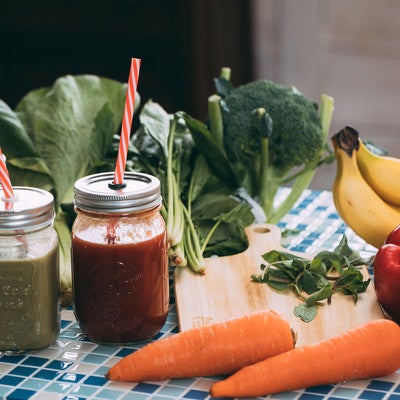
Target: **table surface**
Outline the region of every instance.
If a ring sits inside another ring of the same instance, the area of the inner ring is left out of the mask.
[[[146,382],[137,384],[108,381],[104,376],[108,369],[124,356],[141,346],[125,347],[98,345],[89,341],[80,330],[71,308],[61,310],[61,332],[56,342],[47,349],[22,355],[0,357],[0,398],[14,400],[34,399],[39,400],[66,400],[93,399],[137,400],[152,399],[156,400],[179,399],[210,399],[208,392],[210,385],[218,379],[213,377],[155,382]],[[289,229],[299,230],[299,232],[282,239],[282,243],[289,249],[311,254],[323,249],[333,249],[345,233],[352,248],[358,250],[365,258],[374,254],[375,249],[356,236],[337,215],[330,192],[306,190],[290,213],[284,217],[278,225],[282,230]],[[400,400],[400,370],[390,376],[370,380],[354,381],[338,385],[321,386],[265,397],[265,399],[295,399],[310,400],[327,399],[331,400],[348,399],[371,399]],[[178,332],[176,310],[173,289],[171,281],[171,302],[169,315],[167,321],[155,340]],[[284,197],[287,189],[279,191],[279,196]]]

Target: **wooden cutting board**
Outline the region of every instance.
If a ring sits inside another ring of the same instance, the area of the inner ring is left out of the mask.
[[[370,320],[384,317],[377,300],[372,282],[365,293],[359,295],[359,301],[355,304],[351,297],[338,294],[333,295],[331,304],[319,307],[317,316],[313,321],[306,323],[302,321],[293,314],[293,309],[300,302],[295,295],[289,292],[280,292],[271,288],[266,284],[262,284],[251,281],[251,274],[260,274],[260,264],[264,262],[261,256],[266,252],[273,249],[282,250],[280,229],[274,225],[266,224],[256,224],[245,229],[249,240],[249,247],[246,251],[232,256],[218,257],[213,257],[206,259],[206,275],[195,274],[188,268],[176,268],[174,280],[179,329],[183,330],[224,320],[231,317],[240,316],[256,310],[265,309],[273,309],[279,312],[290,321],[292,327],[298,335],[297,341],[298,345],[314,343],[319,340],[331,337]],[[368,277],[367,268],[363,267],[363,274]]]

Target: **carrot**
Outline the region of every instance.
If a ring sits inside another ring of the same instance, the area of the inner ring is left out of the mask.
[[[109,369],[105,377],[111,380],[116,380],[136,382],[147,380],[159,380],[233,373],[244,366],[290,349],[294,347],[294,339],[289,323],[276,312],[271,310],[254,312],[246,316],[234,318],[225,321],[191,329],[148,344],[142,348],[126,356]]]
[[[212,397],[254,397],[327,384],[333,384],[356,379],[364,379],[388,375],[400,368],[400,326],[390,320],[380,319],[369,322],[335,337],[311,345],[299,347],[246,367],[224,380],[217,382],[211,386],[210,391]]]

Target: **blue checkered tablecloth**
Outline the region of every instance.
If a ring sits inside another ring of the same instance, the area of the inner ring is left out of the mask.
[[[4,356],[0,358],[0,399],[21,400],[78,400],[82,399],[95,400],[133,400],[210,399],[208,389],[217,378],[210,377],[156,382],[146,382],[137,384],[108,381],[104,376],[108,369],[124,356],[141,346],[124,347],[100,345],[90,342],[81,332],[71,309],[62,309],[61,333],[56,342],[47,349],[16,356]],[[306,190],[291,212],[278,224],[282,231],[296,230],[295,234],[283,238],[282,244],[289,249],[311,254],[323,249],[333,249],[345,233],[352,248],[356,249],[366,258],[375,254],[375,249],[356,236],[337,215],[330,192]],[[265,397],[267,399],[336,400],[343,399],[400,400],[400,371],[384,378],[348,382],[343,384],[321,386]],[[161,331],[153,340],[178,332],[174,295],[171,281],[171,303],[168,319]],[[284,189],[279,192],[277,202],[288,193]]]

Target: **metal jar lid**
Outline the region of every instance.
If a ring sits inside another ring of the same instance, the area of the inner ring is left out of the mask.
[[[90,175],[82,178],[76,181],[74,189],[75,197],[75,206],[82,210],[107,213],[127,213],[145,210],[155,208],[161,204],[160,182],[158,178],[148,174],[132,172],[126,172],[124,175],[124,181],[123,185],[113,185],[114,173],[109,172]]]
[[[52,224],[55,216],[54,207],[54,199],[52,194],[47,191],[38,188],[18,186],[13,187],[14,197],[10,200],[5,199],[4,193],[1,189],[0,214],[0,232],[19,230],[30,231],[40,229]]]

